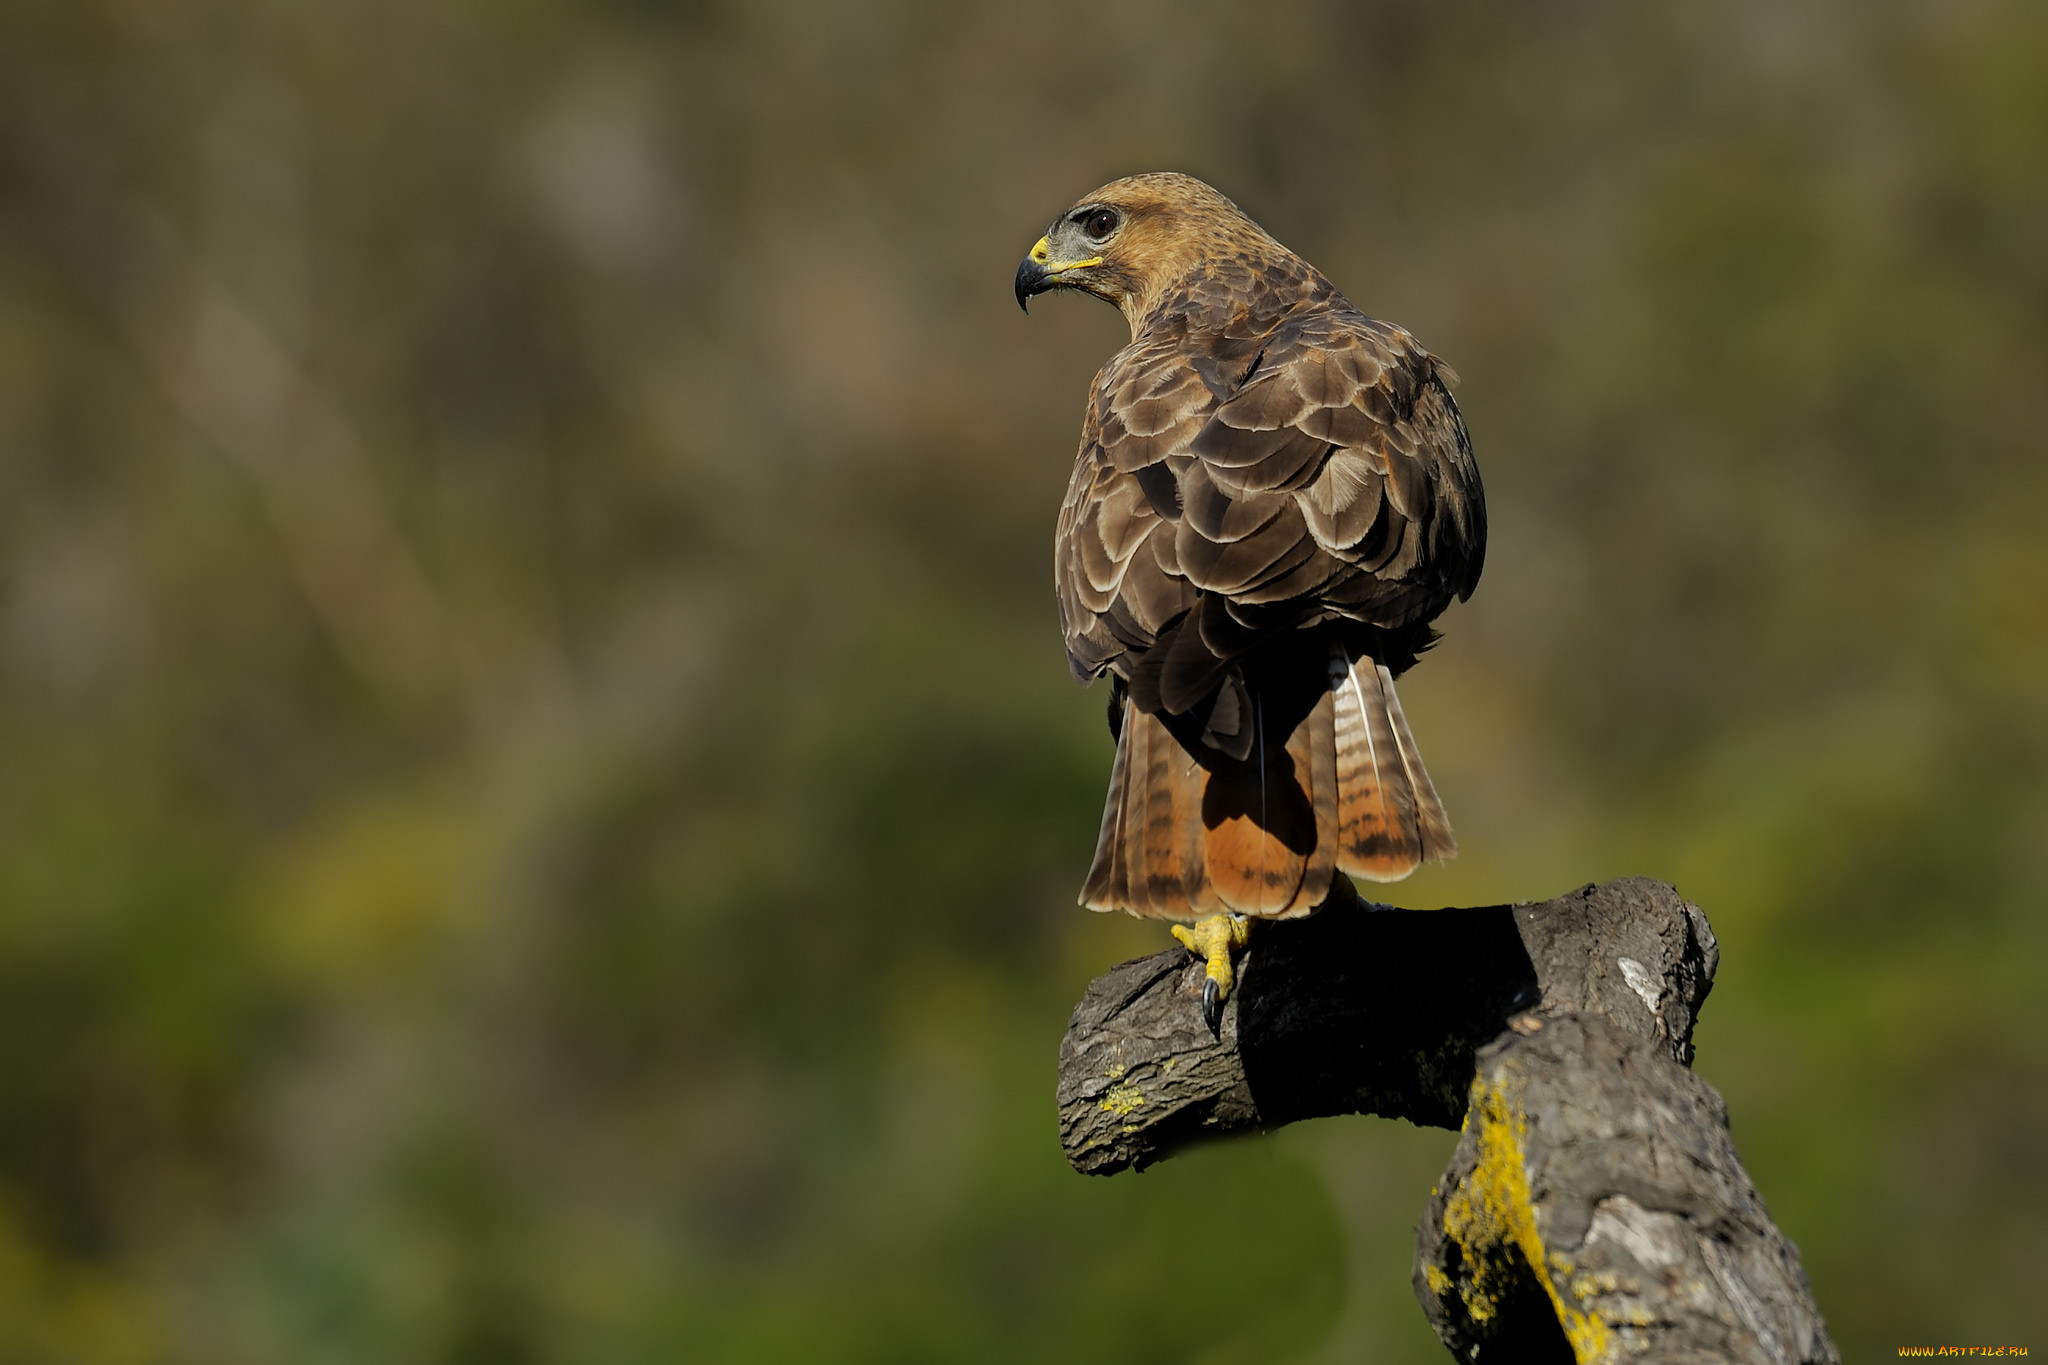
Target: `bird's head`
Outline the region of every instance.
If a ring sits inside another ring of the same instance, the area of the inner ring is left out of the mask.
[[[1233,254],[1254,262],[1285,250],[1226,197],[1202,181],[1177,173],[1153,173],[1116,180],[1081,198],[1053,222],[1019,266],[1015,278],[1016,298],[1027,311],[1029,297],[1056,289],[1077,289],[1119,306],[1136,332],[1153,305],[1170,286],[1209,260]]]

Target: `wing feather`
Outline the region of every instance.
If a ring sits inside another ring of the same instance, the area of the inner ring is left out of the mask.
[[[1144,651],[1171,647],[1177,685],[1146,694],[1187,706],[1190,680],[1214,683],[1265,640],[1315,621],[1337,618],[1393,630],[1429,618],[1476,583],[1486,533],[1483,498],[1467,437],[1440,364],[1403,329],[1366,317],[1332,294],[1288,312],[1262,293],[1256,272],[1211,271],[1190,286],[1184,316],[1166,315],[1098,374],[1062,521],[1056,558],[1063,622],[1076,673],[1136,675]],[[1197,606],[1210,595],[1256,611],[1235,618],[1241,629],[1173,630]],[[1230,322],[1203,321],[1223,307]]]

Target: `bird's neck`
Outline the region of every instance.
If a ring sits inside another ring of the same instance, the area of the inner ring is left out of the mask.
[[[1167,328],[1188,328],[1217,334],[1241,333],[1246,326],[1262,329],[1302,306],[1337,294],[1332,283],[1301,259],[1282,249],[1269,256],[1251,260],[1235,257],[1199,261],[1183,272],[1165,277],[1141,293],[1135,292],[1119,300],[1134,341]]]

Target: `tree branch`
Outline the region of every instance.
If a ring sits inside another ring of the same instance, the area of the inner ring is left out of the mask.
[[[1793,1245],[1777,1229],[1732,1147],[1725,1105],[1710,1086],[1601,1014],[1548,1015],[1527,1036],[1511,1032],[1479,1053],[1472,1119],[1419,1227],[1414,1289],[1434,1330],[1460,1360],[1752,1362],[1756,1365],[1839,1365]]]
[[[1201,963],[1178,947],[1119,966],[1093,982],[1074,1012],[1061,1052],[1058,1095],[1063,1147],[1077,1171],[1106,1175],[1161,1159],[1191,1141],[1341,1113],[1371,1113],[1456,1130],[1463,1121],[1476,1053],[1520,1015],[1565,1010],[1599,1013],[1689,1064],[1692,1022],[1711,985],[1719,951],[1704,916],[1661,882],[1631,879],[1582,889],[1543,904],[1429,911],[1374,909],[1357,900],[1331,904],[1307,919],[1258,924],[1215,1037],[1203,1023],[1200,1004]]]
[[[1773,1365],[1839,1365],[1793,1247],[1775,1227],[1733,1149],[1721,1097],[1689,1071],[1692,1028],[1718,965],[1718,946],[1704,916],[1663,883],[1634,878],[1585,888],[1543,904],[1423,912],[1386,910],[1346,897],[1305,920],[1259,925],[1215,1037],[1201,1019],[1202,965],[1179,948],[1120,966],[1090,984],[1062,1045],[1058,1094],[1064,1151],[1077,1170],[1098,1175],[1145,1167],[1191,1142],[1357,1111],[1465,1131],[1418,1233],[1415,1291],[1440,1338],[1461,1361],[1737,1361]]]

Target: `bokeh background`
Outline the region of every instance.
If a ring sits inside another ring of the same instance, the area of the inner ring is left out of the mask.
[[[1412,1228],[1455,1136],[1372,1119],[1326,1121],[1101,1182],[1063,1166],[1051,1102],[1057,1041],[1084,982],[1164,933],[1075,908],[1111,756],[1101,701],[1065,674],[1048,551],[1089,375],[1125,336],[1113,311],[1075,296],[1016,311],[1013,265],[1057,209],[1114,174],[1173,167],[1211,178],[1372,312],[1404,323],[1458,367],[1496,526],[1484,582],[1402,693],[1466,852],[1397,889],[1413,906],[1532,899],[1620,873],[1666,877],[1709,912],[1726,950],[1697,1065],[1731,1102],[1737,1142],[1852,1361],[1914,1344],[2048,1342],[2048,34],[2030,0],[1156,2],[370,0],[350,5],[183,0],[10,0],[0,8],[0,1362],[1440,1361],[1407,1286]]]

